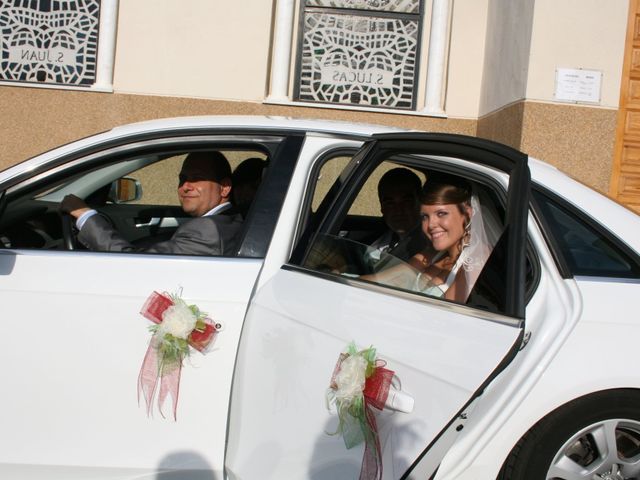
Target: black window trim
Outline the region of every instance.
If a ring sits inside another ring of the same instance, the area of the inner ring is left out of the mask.
[[[269,161],[269,167],[255,198],[248,215],[244,221],[245,225],[239,248],[236,257],[264,258],[268,250],[284,201],[287,192],[304,142],[304,135],[289,135],[279,144],[275,153]]]

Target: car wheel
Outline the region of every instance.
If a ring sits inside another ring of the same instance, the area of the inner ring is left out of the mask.
[[[513,449],[502,468],[497,480],[627,480],[640,478],[640,392],[626,389],[601,392],[575,400],[557,409],[529,430]]]

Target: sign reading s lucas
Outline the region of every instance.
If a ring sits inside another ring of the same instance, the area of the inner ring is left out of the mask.
[[[362,86],[384,88],[392,88],[394,75],[393,72],[376,68],[359,70],[349,68],[342,66],[323,66],[321,70],[321,81],[323,84],[336,85],[349,85],[358,84]]]

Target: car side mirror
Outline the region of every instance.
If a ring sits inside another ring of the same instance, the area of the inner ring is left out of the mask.
[[[139,181],[129,177],[123,177],[112,182],[108,198],[111,201],[116,204],[129,202],[139,200],[142,198],[142,187]]]

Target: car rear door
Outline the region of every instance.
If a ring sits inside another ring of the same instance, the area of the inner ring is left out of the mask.
[[[299,223],[280,221],[273,240],[298,232],[295,247],[272,245],[245,320],[233,385],[226,467],[232,478],[311,478],[316,479],[357,478],[363,463],[363,444],[349,450],[336,434],[337,416],[328,409],[324,399],[338,358],[352,341],[360,348],[373,347],[397,379],[392,389],[401,392],[409,402],[399,408],[385,409],[377,415],[384,479],[398,478],[409,474],[421,457],[439,443],[442,434],[499,371],[516,355],[523,336],[524,320],[525,253],[529,176],[526,156],[507,147],[467,137],[434,134],[390,135],[378,135],[357,154],[335,186],[337,191],[319,210],[307,216],[308,193],[291,189],[283,209],[300,208]],[[499,269],[489,272],[490,259],[483,271],[483,281],[502,284],[500,304],[495,310],[480,303],[463,305],[369,283],[309,267],[305,260],[322,235],[337,234],[350,202],[363,180],[381,161],[389,159],[417,168],[434,169],[472,176],[482,174],[504,183],[504,230],[491,258],[502,257]],[[318,166],[299,165],[292,185],[305,184],[312,190]]]

